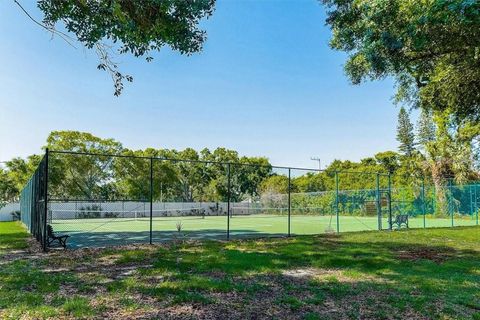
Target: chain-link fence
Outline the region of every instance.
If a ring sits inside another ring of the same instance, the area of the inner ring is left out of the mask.
[[[440,190],[420,180],[407,185],[393,181],[389,174],[381,173],[306,169],[272,166],[268,164],[203,161],[196,159],[169,159],[131,154],[114,155],[46,150],[46,155],[21,194],[21,220],[46,249],[49,237],[57,235],[69,235],[68,247],[86,247],[158,242],[174,240],[217,239],[233,239],[249,237],[283,236],[390,229],[397,228],[402,217],[408,217],[408,226],[417,228],[477,225],[480,200],[480,184],[457,185],[449,184]]]
[[[21,193],[20,202],[20,214],[21,220],[28,230],[40,243],[43,249],[46,250],[48,234],[47,229],[47,201],[48,197],[47,193],[48,173],[48,151],[41,161],[39,165]]]

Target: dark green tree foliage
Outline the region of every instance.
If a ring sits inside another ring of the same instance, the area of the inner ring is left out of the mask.
[[[11,201],[14,201],[17,196],[18,198],[18,191],[13,188],[14,185],[10,178],[8,174],[8,171],[2,168],[0,168],[0,208],[1,208],[6,204]]]
[[[52,150],[62,150],[92,153],[88,155],[50,153],[49,180],[49,198],[88,200],[92,199],[149,201],[150,197],[150,169],[153,162],[153,200],[157,202],[225,202],[228,198],[228,167],[230,166],[231,189],[230,198],[232,202],[259,201],[272,208],[286,208],[288,188],[287,172],[272,168],[267,159],[262,157],[240,157],[236,151],[220,148],[214,150],[204,149],[199,152],[190,148],[181,151],[165,149],[128,150],[121,143],[112,139],[103,139],[87,133],[71,131],[55,131],[49,136],[47,146]],[[434,184],[439,191],[435,196],[440,209],[444,195],[442,185],[444,175],[474,179],[479,178],[472,166],[472,138],[480,136],[480,126],[466,123],[461,127],[453,126],[452,118],[437,113],[434,118],[436,135],[435,140],[428,143],[424,153],[414,152],[410,158],[391,151],[382,152],[356,162],[335,160],[322,172],[294,172],[291,181],[291,198],[293,211],[305,214],[321,212],[331,214],[335,198],[335,174],[338,173],[342,214],[359,214],[366,211],[362,204],[375,198],[377,172],[385,174],[379,176],[380,189],[389,186],[385,173],[390,173],[395,199],[407,200],[412,203],[419,199],[419,183],[422,179],[422,172],[427,175],[427,184]],[[25,160],[16,158],[8,162],[6,167],[0,171],[0,191],[3,199],[14,200],[39,163],[41,157],[33,156]],[[116,157],[101,155],[106,153],[137,157]]]
[[[388,173],[394,173],[400,166],[400,158],[398,154],[392,151],[388,151],[384,152],[376,153],[375,158],[376,160],[384,170],[381,170]]]
[[[330,47],[349,53],[345,70],[352,83],[358,84],[366,80],[383,79],[390,76],[395,78],[398,84],[397,99],[428,109],[441,110],[451,109],[458,120],[466,118],[480,120],[480,2],[475,0],[431,0],[427,1],[383,0],[322,0],[328,10],[327,23],[331,26],[333,33]]]
[[[150,169],[151,161],[147,158],[114,158],[112,162],[112,176],[115,180],[115,191],[114,196],[125,199],[137,199],[147,201],[150,197]],[[148,152],[146,149],[145,152],[141,151],[123,150],[122,155],[131,156],[144,157]]]
[[[129,53],[137,57],[145,56],[148,62],[152,59],[151,51],[159,51],[162,47],[167,46],[174,50],[187,55],[200,51],[206,38],[206,33],[198,27],[200,20],[211,15],[213,11],[215,0],[100,0],[40,0],[37,5],[44,14],[43,22],[49,30],[54,30],[57,24],[64,26],[69,33],[73,33],[80,42],[89,49],[95,48],[100,59],[99,69],[108,71],[114,80],[115,90],[115,95],[119,95],[123,88],[123,80],[132,81],[132,77],[119,72],[117,64],[111,59],[111,48],[117,49],[119,54]]]
[[[37,155],[30,155],[26,160],[18,157],[6,162],[5,164],[5,168],[0,168],[0,205],[9,202],[17,201],[21,191],[40,162],[41,157]]]
[[[18,157],[11,160],[5,163],[7,172],[9,172],[9,179],[11,180],[13,189],[16,190],[21,190],[30,177],[37,167],[41,160],[41,156],[35,155],[30,155],[26,160]]]
[[[288,177],[284,175],[273,175],[263,180],[260,186],[261,193],[263,194],[267,193],[278,194],[284,194],[288,193]],[[295,187],[290,191],[294,192],[297,191]]]
[[[264,179],[272,174],[272,168],[268,160],[263,157],[240,157],[237,152],[223,148],[218,148],[211,152],[206,149],[201,151],[202,160],[207,161],[230,163],[231,188],[231,192],[230,196],[233,201],[240,201],[248,198],[257,197],[260,193],[259,188],[260,184]],[[228,195],[228,185],[227,176],[228,166],[224,164],[213,163],[209,165],[213,170],[212,176],[216,178],[212,181],[215,186],[209,186],[216,190],[216,197],[223,200],[227,199]]]
[[[73,131],[54,131],[48,137],[46,146],[51,150],[56,150],[89,153],[92,155],[61,154],[53,153],[49,159],[49,190],[51,198],[61,198],[66,197],[84,199],[102,198],[107,199],[114,197],[117,191],[114,177],[114,158],[101,154],[119,154],[123,148],[121,143],[112,139],[103,139],[88,133]]]
[[[324,175],[310,172],[293,179],[293,186],[294,192],[299,192],[303,193],[323,191],[326,190],[325,179]]]
[[[52,133],[47,140],[47,146],[52,150],[58,150],[88,153],[88,155],[78,154],[51,153],[49,178],[51,198],[128,200],[148,201],[150,197],[150,170],[152,165],[153,185],[153,197],[155,201],[197,202],[202,201],[226,201],[228,196],[227,179],[227,163],[231,163],[231,201],[239,201],[258,196],[260,183],[271,174],[272,168],[267,159],[260,157],[240,157],[236,151],[220,148],[211,151],[205,148],[200,153],[190,147],[182,151],[150,148],[135,151],[124,148],[121,143],[112,139],[102,139],[87,133],[72,131],[57,131]],[[119,154],[123,157],[115,157],[104,154]]]
[[[427,144],[434,141],[436,137],[436,130],[431,111],[426,109],[422,109],[418,120],[417,127],[417,140],[419,145],[425,148]]]
[[[402,153],[408,157],[412,155],[415,149],[415,137],[413,124],[411,122],[408,114],[406,110],[402,107],[399,112],[398,116],[397,133],[397,139],[400,144],[399,149]]]

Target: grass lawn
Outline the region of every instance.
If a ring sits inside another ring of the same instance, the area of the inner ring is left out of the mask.
[[[25,249],[27,246],[27,241],[26,241],[29,236],[23,228],[19,227],[19,224],[15,223],[5,222],[0,222],[0,255],[5,254],[3,253],[14,251],[12,250]]]
[[[104,249],[54,250],[47,254],[18,253],[19,249],[27,247],[25,233],[19,223],[0,223],[0,318],[13,319],[43,318],[184,319],[480,319],[480,227],[443,228],[388,232],[371,231],[333,235],[307,236],[258,240],[177,242],[164,245],[149,245]]]

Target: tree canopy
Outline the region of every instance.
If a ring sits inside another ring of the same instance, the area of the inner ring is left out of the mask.
[[[227,179],[227,163],[232,163],[229,167],[231,179],[231,189],[230,196],[232,200],[239,201],[258,196],[260,183],[271,174],[272,167],[265,157],[240,157],[237,151],[220,148],[214,150],[204,149],[199,152],[191,148],[180,150],[160,149],[148,148],[144,150],[131,150],[123,147],[121,143],[113,139],[103,139],[87,133],[72,131],[53,131],[47,139],[47,146],[51,150],[70,151],[74,153],[50,153],[49,164],[49,188],[52,198],[57,199],[71,198],[69,199],[148,200],[150,196],[150,171],[152,167],[154,200],[191,202],[196,201],[223,201],[228,197]]]
[[[390,180],[386,174],[390,174],[392,188],[396,190],[396,197],[413,203],[419,199],[418,189],[424,179],[427,184],[434,184],[439,212],[445,213],[446,193],[443,189],[449,179],[462,183],[480,178],[478,170],[478,149],[474,148],[474,139],[480,138],[480,125],[466,122],[461,125],[454,121],[452,114],[435,112],[433,116],[427,115],[419,122],[428,127],[428,138],[417,139],[423,145],[409,155],[390,151],[381,152],[357,161],[335,160],[322,172],[314,170],[292,170],[290,182],[288,170],[273,167],[266,158],[240,156],[237,151],[224,148],[196,150],[189,148],[182,150],[147,148],[143,150],[133,150],[126,148],[117,140],[100,138],[88,133],[72,131],[55,131],[50,134],[45,146],[52,150],[72,151],[69,153],[49,152],[49,199],[53,201],[74,200],[134,201],[147,202],[152,195],[154,202],[226,202],[228,198],[233,202],[263,203],[266,207],[283,208],[287,206],[287,195],[290,185],[292,208],[310,208],[302,213],[315,212],[312,208],[321,208],[321,212],[330,213],[335,202],[336,178],[337,175],[343,203],[350,201],[360,204],[373,194],[378,182],[380,188],[387,188]],[[0,201],[4,203],[17,200],[20,192],[41,160],[41,156],[35,155],[25,159],[15,158],[7,162],[5,168],[0,168]],[[352,214],[361,209],[352,207]]]
[[[18,200],[20,192],[37,167],[42,157],[36,155],[32,155],[24,159],[17,157],[5,162],[5,168],[0,168],[0,208],[5,203]]]
[[[415,149],[415,140],[414,129],[413,125],[410,120],[410,118],[406,110],[402,107],[399,112],[398,118],[397,133],[397,139],[400,143],[399,150],[407,156],[411,156]]]
[[[100,60],[98,69],[106,71],[110,74],[114,82],[115,95],[120,95],[123,89],[123,80],[132,81],[133,77],[121,73],[115,60],[115,54],[131,54],[136,57],[145,57],[148,62],[152,60],[151,52],[159,51],[163,46],[169,46],[172,50],[188,55],[200,51],[206,38],[206,32],[199,28],[199,23],[203,18],[207,18],[213,13],[215,0],[118,0],[38,0],[38,7],[43,14],[43,23],[35,21],[49,31],[70,43],[76,40],[87,48],[95,50]],[[18,0],[14,2],[33,19]],[[69,36],[74,34],[74,40]]]
[[[395,78],[398,85],[396,98],[413,106],[442,111],[450,109],[456,118],[463,119],[480,120],[480,2],[473,0],[438,0],[416,1],[393,0],[389,1],[379,0],[321,0],[328,8],[327,24],[332,28],[333,34],[330,44],[332,48],[349,53],[345,68],[346,74],[355,85],[367,80],[375,80],[390,77]]]

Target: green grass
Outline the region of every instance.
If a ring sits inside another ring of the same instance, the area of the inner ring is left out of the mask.
[[[20,222],[0,222],[0,255],[8,251],[24,249],[28,246],[26,240],[28,236],[25,231],[25,229]]]
[[[150,234],[150,223],[149,218],[128,219],[118,218],[99,218],[97,219],[86,219],[56,220],[52,221],[52,226],[56,232],[70,235],[69,243],[71,247],[87,247],[126,244],[134,242],[141,243],[148,243]],[[208,216],[206,217],[180,217],[154,218],[152,224],[153,238],[154,242],[169,240],[181,237],[189,239],[226,239],[227,216]],[[230,237],[234,239],[251,236],[284,235],[288,233],[288,219],[286,215],[264,215],[236,216],[230,219]],[[328,230],[336,231],[337,226],[335,214],[331,216],[311,215],[291,215],[291,233],[297,235],[311,235],[324,233]],[[339,216],[339,232],[345,232],[378,230],[378,217]],[[452,219],[446,218],[429,218],[425,219],[421,216],[416,218],[410,217],[409,222],[411,228],[424,228],[424,222],[426,228],[448,227],[452,226]],[[476,218],[463,218],[454,218],[453,226],[476,226]],[[386,229],[389,225],[386,215],[382,220],[382,228]],[[177,231],[177,223],[181,223],[181,233]]]
[[[10,319],[75,318],[160,318],[309,319],[408,319],[415,318],[438,319],[480,319],[480,227],[460,227],[382,232],[376,231],[314,236],[222,242],[218,241],[178,241],[163,245],[101,249],[69,250],[56,250],[35,258],[26,256],[4,260],[0,265],[0,318]],[[16,223],[0,223],[0,238],[6,253],[26,245],[24,230]],[[3,237],[7,234],[18,233],[17,237]]]
[[[89,316],[94,315],[94,312],[89,299],[85,297],[73,296],[75,297],[70,298],[64,303],[62,307],[65,312],[66,313],[75,317],[76,318],[88,317]]]

